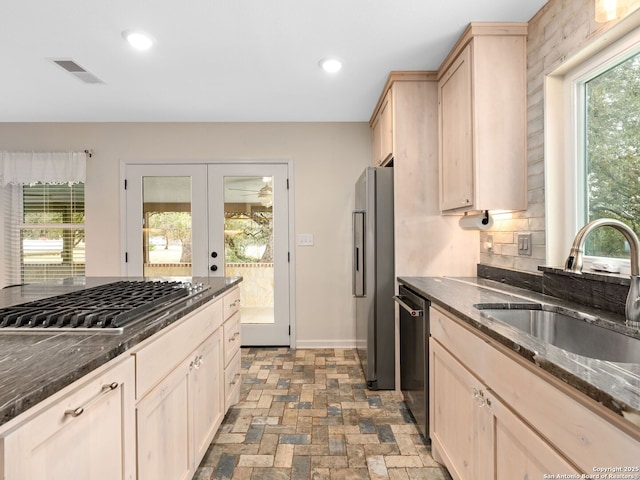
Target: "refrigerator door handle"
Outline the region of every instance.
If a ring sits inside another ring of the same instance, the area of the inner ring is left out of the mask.
[[[354,211],[352,220],[353,226],[353,262],[352,271],[353,277],[352,281],[353,291],[353,296],[358,297],[362,297],[366,296],[364,254],[365,256],[365,238],[364,234],[365,216],[365,211]]]

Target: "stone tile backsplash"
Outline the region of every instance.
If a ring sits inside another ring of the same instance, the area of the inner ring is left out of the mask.
[[[611,275],[590,273],[576,274],[565,272],[558,268],[540,266],[536,268],[543,273],[532,273],[479,264],[477,268],[477,276],[516,287],[522,288],[594,308],[622,315],[625,315],[625,305],[629,287],[629,279],[623,275]]]

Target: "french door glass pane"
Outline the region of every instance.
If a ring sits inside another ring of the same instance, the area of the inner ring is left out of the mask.
[[[192,194],[191,177],[163,176],[148,176],[143,178],[143,219],[144,223],[143,232],[143,275],[147,277],[192,276],[192,206],[191,202]]]
[[[273,177],[247,176],[226,176],[224,180],[224,207],[225,227],[224,231],[225,253],[225,276],[243,276],[243,281],[240,285],[242,311],[241,323],[274,323],[274,275],[273,252],[274,239],[273,226]]]

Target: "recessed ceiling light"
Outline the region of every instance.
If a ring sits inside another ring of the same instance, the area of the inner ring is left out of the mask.
[[[318,62],[319,66],[324,70],[329,73],[335,73],[339,71],[342,67],[342,63],[339,59],[333,58],[324,58]]]
[[[138,50],[148,50],[154,43],[152,38],[148,35],[142,32],[138,31],[130,30],[122,31],[122,35],[128,42],[132,47]]]

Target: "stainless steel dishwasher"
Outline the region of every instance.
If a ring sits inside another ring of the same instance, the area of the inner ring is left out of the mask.
[[[429,441],[429,397],[428,393],[429,379],[429,357],[428,348],[429,330],[428,301],[415,292],[400,284],[398,295],[394,298],[400,307],[399,325],[400,329],[400,371],[401,389],[406,403],[425,439]]]

